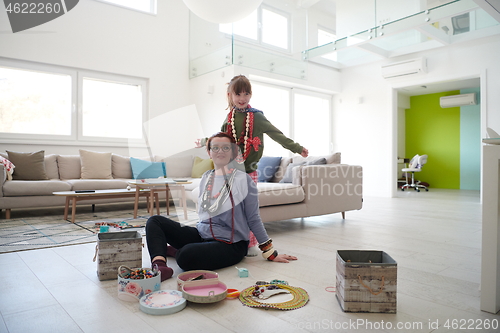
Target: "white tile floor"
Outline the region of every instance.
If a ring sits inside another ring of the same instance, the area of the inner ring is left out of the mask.
[[[189,304],[182,312],[165,316],[153,316],[140,312],[137,303],[124,302],[117,298],[117,281],[98,281],[96,274],[96,264],[92,261],[96,244],[88,244],[5,254],[0,254],[0,332],[253,332],[315,332],[319,331],[356,332],[468,332],[472,329],[452,329],[445,324],[459,324],[466,320],[466,328],[472,323],[479,328],[490,322],[500,325],[500,316],[480,311],[481,210],[478,191],[467,191],[431,189],[430,192],[401,191],[396,198],[365,198],[362,211],[347,212],[345,222],[339,214],[269,223],[265,225],[279,252],[298,255],[299,261],[288,264],[269,263],[261,257],[246,258],[237,266],[247,268],[252,276],[240,279],[234,266],[219,271],[220,278],[229,288],[244,289],[259,280],[281,279],[307,290],[311,301],[303,308],[291,311],[267,310],[244,307],[238,300],[226,300],[212,304]],[[324,289],[335,285],[335,257],[337,249],[366,249],[387,251],[398,263],[398,314],[343,313],[334,294]],[[170,279],[162,283],[162,289],[176,289],[176,279]],[[143,265],[149,265],[147,250],[143,249]],[[170,257],[169,262],[177,274],[181,271]],[[482,332],[498,332],[500,329],[482,329]]]

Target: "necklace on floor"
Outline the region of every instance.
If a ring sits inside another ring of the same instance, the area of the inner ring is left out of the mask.
[[[225,173],[223,168],[222,170],[224,178],[224,182],[219,192],[212,196],[212,192],[214,187],[215,170],[212,170],[211,174],[208,177],[204,192],[203,192],[202,197],[201,208],[209,212],[209,221],[210,231],[214,240],[223,242],[228,244],[232,244],[234,239],[234,201],[231,190],[234,180],[236,173],[235,169],[230,169],[228,174]],[[212,214],[218,215],[217,214],[220,208],[221,209],[228,197],[230,197],[232,206],[231,239],[229,242],[224,240],[217,239],[214,234],[212,226]],[[216,200],[212,205],[211,202],[214,198]]]

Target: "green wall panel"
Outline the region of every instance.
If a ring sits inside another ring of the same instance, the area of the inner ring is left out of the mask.
[[[452,108],[441,108],[439,104],[439,98],[443,96],[454,95],[460,94],[460,90],[447,92],[410,97],[411,108],[406,110],[405,116],[406,120],[406,142],[405,146],[406,156],[410,158],[417,154],[428,154],[428,162],[416,176],[418,180],[429,183],[431,188],[460,189],[460,107]]]

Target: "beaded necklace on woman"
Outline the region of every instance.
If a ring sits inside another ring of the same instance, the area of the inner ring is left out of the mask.
[[[213,169],[208,177],[204,192],[203,191],[201,205],[202,209],[209,213],[209,224],[211,233],[214,240],[223,242],[228,244],[232,244],[234,239],[234,200],[231,191],[234,180],[236,174],[235,169],[229,169],[229,175],[226,175],[224,168],[221,168],[224,178],[224,182],[219,192],[214,195],[212,195],[214,185],[215,171]],[[225,202],[226,202],[228,197],[231,199],[232,207],[232,211],[231,238],[230,242],[222,240],[216,238],[213,232],[212,225],[212,214],[217,215]],[[215,202],[211,203],[214,198]]]

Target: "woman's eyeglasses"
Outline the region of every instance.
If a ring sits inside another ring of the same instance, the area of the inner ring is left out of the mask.
[[[225,152],[229,152],[231,150],[231,146],[221,146],[223,147],[216,146],[212,146],[210,149],[211,151],[216,153],[220,151]]]

